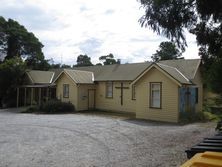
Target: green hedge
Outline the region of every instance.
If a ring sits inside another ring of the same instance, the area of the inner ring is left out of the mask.
[[[51,100],[49,101],[48,101],[42,104],[39,109],[40,109],[41,112],[49,114],[58,113],[72,112],[75,111],[75,108],[73,104],[69,102],[68,103],[66,102],[62,102],[58,100]]]
[[[66,102],[62,102],[58,100],[51,100],[49,101],[48,101],[39,106],[31,106],[24,111],[21,112],[24,113],[43,113],[48,114],[61,113],[74,112],[75,110],[75,108],[73,104],[69,102],[68,103]]]

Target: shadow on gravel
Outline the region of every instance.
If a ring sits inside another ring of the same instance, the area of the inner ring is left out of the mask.
[[[15,113],[20,113],[26,109],[28,108],[26,107],[20,107],[18,108],[10,108],[0,109],[0,112]]]
[[[175,123],[162,122],[149,120],[140,119],[130,118],[131,119],[127,119],[123,120],[123,121],[134,124],[142,126],[179,126],[179,124]]]

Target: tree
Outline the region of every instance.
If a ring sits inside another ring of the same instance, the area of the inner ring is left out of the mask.
[[[27,59],[25,61],[27,65],[27,66],[29,69],[38,70],[49,70],[50,68],[49,60],[45,60],[45,59],[43,54],[38,54],[38,55],[27,57]]]
[[[71,66],[70,65],[62,64],[61,68],[71,68]]]
[[[26,28],[18,23],[18,22],[11,19],[6,20],[2,17],[0,15],[0,55],[1,59],[10,59],[16,57],[22,57],[26,59],[27,64],[29,68],[38,69],[47,69],[49,66],[48,61],[44,59],[44,56],[42,50],[43,46],[41,42],[36,38],[34,34],[30,32],[28,32]]]
[[[97,63],[96,66],[102,66],[102,64],[101,63]]]
[[[22,82],[22,77],[24,73],[26,68],[26,64],[23,62],[21,58],[16,57],[8,60],[6,60],[2,63],[0,65],[0,106],[4,103],[10,105],[15,105],[16,91],[16,86],[20,85]]]
[[[51,64],[50,68],[55,69],[57,69],[61,68],[61,64],[59,63],[55,64]]]
[[[152,57],[151,57],[154,62],[162,60],[180,59],[182,58],[181,55],[181,53],[174,43],[170,42],[161,42],[159,46],[159,50],[157,50],[155,54],[154,53]]]
[[[114,59],[114,57],[112,53],[109,54],[104,56],[99,57],[99,60],[104,62],[102,63],[105,65],[120,64],[121,64],[120,59],[116,59],[118,60]]]
[[[93,65],[91,61],[91,58],[89,57],[85,54],[86,55],[79,55],[77,58],[77,65],[75,65],[76,67],[87,66],[92,66]]]
[[[185,29],[197,36],[195,37],[199,46],[199,54],[203,60],[204,66],[204,72],[203,74],[207,85],[214,91],[218,93],[222,93],[222,89],[218,90],[218,87],[215,87],[215,85],[220,85],[222,76],[221,71],[214,67],[222,67],[222,0],[215,0],[211,1],[207,0],[147,0],[139,0],[145,10],[145,15],[141,17],[139,21],[142,26],[148,27],[158,34],[164,35],[172,41],[176,43],[178,47],[184,50],[187,45],[184,31]]]

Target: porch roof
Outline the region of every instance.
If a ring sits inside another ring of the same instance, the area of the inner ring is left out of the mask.
[[[37,85],[44,84],[48,84],[52,83],[53,78],[54,76],[54,72],[50,71],[44,71],[34,70],[30,70],[26,72],[31,81],[32,84],[39,84]]]
[[[22,85],[17,87],[20,88],[44,88],[51,87],[51,88],[56,86],[56,84],[35,84],[33,85]]]

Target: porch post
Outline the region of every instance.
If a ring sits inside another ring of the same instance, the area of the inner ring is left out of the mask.
[[[39,88],[39,106],[41,103],[41,88]]]
[[[17,105],[16,105],[18,109],[19,103],[19,88],[17,88]]]
[[[27,99],[26,94],[26,86],[24,89],[24,106],[26,106],[26,102],[27,104],[26,100],[27,101],[26,97]]]
[[[32,107],[33,99],[33,88],[31,88],[31,105]]]
[[[46,101],[50,100],[49,99],[49,88],[47,86],[47,90],[46,94],[47,92],[46,97]]]

